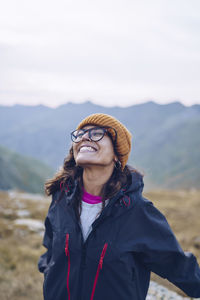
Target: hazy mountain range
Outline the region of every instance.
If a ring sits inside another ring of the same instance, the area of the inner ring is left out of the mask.
[[[23,155],[27,155],[37,159],[50,166],[56,170],[62,164],[70,146],[70,133],[84,117],[90,114],[99,112],[113,115],[126,125],[133,135],[133,145],[129,163],[145,174],[144,180],[147,188],[200,188],[200,105],[195,105],[187,107],[178,102],[165,105],[160,105],[151,101],[146,103],[132,106],[124,108],[120,107],[104,107],[92,104],[91,102],[86,102],[82,104],[76,104],[70,103],[60,106],[55,109],[43,106],[27,106],[17,105],[10,107],[0,106],[0,144]]]

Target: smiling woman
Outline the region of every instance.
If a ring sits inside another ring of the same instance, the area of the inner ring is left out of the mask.
[[[190,297],[200,297],[200,268],[193,254],[183,252],[165,218],[142,194],[144,184],[142,175],[136,170],[127,165],[128,158],[131,150],[131,134],[123,124],[112,116],[103,114],[94,114],[85,118],[71,134],[72,146],[61,170],[54,178],[46,183],[46,193],[52,196],[52,201],[45,222],[46,229],[43,243],[47,250],[39,259],[39,270],[44,273],[44,300],[98,300],[102,299],[131,300],[145,300],[149,285],[151,271],[167,279],[183,290]]]

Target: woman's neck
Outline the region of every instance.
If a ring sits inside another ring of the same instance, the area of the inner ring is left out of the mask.
[[[99,168],[91,168],[87,167],[89,168],[84,168],[83,175],[83,185],[86,192],[96,196],[100,196],[101,194],[102,189],[105,183],[108,181],[112,174],[113,170],[113,168],[108,170],[106,170]]]

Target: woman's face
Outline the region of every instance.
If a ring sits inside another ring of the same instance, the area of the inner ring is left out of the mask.
[[[115,160],[117,160],[117,158],[114,152],[114,150],[111,138],[106,134],[104,136],[101,140],[95,142],[89,139],[88,132],[86,132],[82,137],[82,139],[77,143],[73,143],[73,151],[74,157],[76,164],[83,167],[90,166],[105,166],[103,167],[109,166],[113,166],[114,167]],[[88,129],[96,127],[97,126],[89,126],[89,125],[84,127],[84,129]]]

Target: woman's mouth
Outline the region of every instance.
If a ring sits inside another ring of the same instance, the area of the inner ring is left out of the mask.
[[[98,151],[94,148],[90,146],[82,146],[79,150],[80,153],[89,152],[95,152]]]

